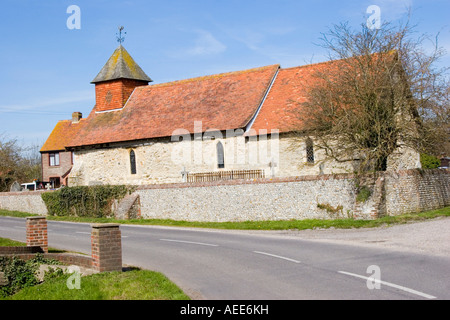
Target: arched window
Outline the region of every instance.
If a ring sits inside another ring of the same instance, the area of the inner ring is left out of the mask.
[[[221,169],[225,168],[224,157],[224,150],[223,146],[221,142],[218,142],[217,145],[217,152],[218,164],[218,168]]]
[[[130,155],[130,161],[131,173],[132,175],[136,175],[137,174],[136,163],[136,156],[134,150],[131,150]]]
[[[314,164],[315,160],[314,151],[314,145],[312,139],[308,138],[306,141],[306,155],[307,163],[312,164]]]

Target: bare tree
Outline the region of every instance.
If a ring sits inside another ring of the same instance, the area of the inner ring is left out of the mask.
[[[307,98],[298,114],[303,120],[307,134],[314,137],[316,148],[324,150],[327,156],[339,162],[359,160],[359,173],[369,170],[382,171],[386,170],[388,157],[400,148],[408,147],[420,152],[445,152],[444,140],[448,142],[449,98],[448,82],[445,77],[445,69],[439,69],[435,66],[444,53],[435,43],[432,47],[425,48],[425,43],[429,38],[422,36],[415,38],[413,28],[408,23],[394,26],[390,23],[384,23],[380,29],[371,30],[365,24],[360,31],[353,31],[348,24],[338,24],[321,37],[322,46],[330,53],[330,62],[323,65],[309,85]]]
[[[9,191],[10,185],[16,181],[21,183],[26,182],[30,182],[35,179],[40,179],[41,175],[41,165],[39,151],[39,147],[37,146],[24,147],[19,145],[18,140],[9,138],[4,134],[0,134],[0,192]]]

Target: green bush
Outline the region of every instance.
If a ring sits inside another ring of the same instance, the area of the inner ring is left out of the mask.
[[[42,197],[47,207],[49,216],[56,216],[94,217],[99,218],[110,217],[112,213],[112,205],[115,200],[120,200],[133,191],[134,191],[134,187],[124,186],[83,186],[79,187],[65,187],[59,190],[52,192],[43,193]]]
[[[41,254],[37,254],[34,258],[27,261],[14,257],[0,257],[0,271],[4,273],[9,283],[7,286],[0,286],[0,297],[4,297],[12,295],[25,288],[34,286],[38,284],[38,280],[36,274],[40,264],[61,264],[57,261],[44,258]]]
[[[357,195],[356,201],[359,202],[365,202],[369,199],[371,195],[371,190],[366,186],[362,186],[364,187],[361,187]]]
[[[421,160],[422,168],[425,169],[434,169],[438,168],[441,164],[440,160],[436,157],[431,155],[425,154],[421,154]]]

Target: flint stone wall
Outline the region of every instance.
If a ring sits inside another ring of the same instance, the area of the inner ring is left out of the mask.
[[[345,217],[352,212],[355,200],[355,194],[354,181],[345,175],[325,175],[320,177],[314,176],[308,176],[283,179],[279,178],[248,181],[230,181],[184,184],[178,184],[140,187],[137,191],[140,197],[141,205],[141,214],[142,218],[221,222],[227,221],[312,219]],[[336,208],[336,212],[332,212],[319,208],[318,204]]]
[[[47,215],[48,213],[47,207],[42,199],[41,195],[43,191],[36,191],[32,192],[14,192],[0,193],[0,209],[11,211],[16,211],[23,212],[40,215]]]
[[[219,222],[228,221],[311,219],[327,219],[352,217],[360,219],[372,219],[385,215],[398,215],[442,208],[450,205],[450,170],[441,169],[431,170],[416,170],[380,173],[372,188],[372,196],[363,204],[356,202],[356,186],[354,176],[347,174],[308,176],[281,178],[191,183],[159,184],[142,186],[137,189],[138,203],[141,219],[169,219],[174,220]],[[43,215],[48,214],[40,192],[20,192],[18,193],[0,193],[0,209],[33,213]]]

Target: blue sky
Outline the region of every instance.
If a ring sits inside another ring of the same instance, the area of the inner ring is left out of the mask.
[[[450,52],[450,0],[366,0],[361,1],[345,0],[336,1],[246,0],[200,0],[196,1],[180,0],[155,1],[151,0],[130,0],[126,1],[106,0],[2,0],[0,6],[1,49],[0,54],[0,133],[19,140],[24,145],[43,144],[58,120],[70,119],[73,111],[80,111],[86,117],[95,105],[95,90],[91,82],[117,47],[116,35],[118,26],[125,26],[126,35],[124,46],[142,68],[156,83],[160,83],[218,73],[276,64],[286,68],[326,60],[326,52],[317,44],[322,33],[334,24],[347,22],[356,27],[365,22],[370,15],[365,12],[370,5],[378,5],[381,10],[381,19],[391,21],[404,18],[408,8],[412,8],[412,22],[417,24],[417,33],[440,34],[440,44]],[[71,16],[66,9],[72,5],[78,5],[81,13],[81,28],[72,30],[67,27],[67,21]],[[442,62],[450,67],[450,60],[447,56]]]

